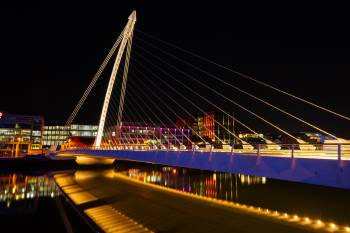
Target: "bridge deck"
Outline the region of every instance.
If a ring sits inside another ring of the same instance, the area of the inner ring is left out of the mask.
[[[310,154],[305,154],[283,155],[244,153],[218,152],[193,151],[165,151],[157,150],[153,151],[125,150],[103,150],[82,149],[76,150],[61,151],[64,154],[70,154],[107,158],[121,159],[135,161],[155,163],[173,166],[192,168],[204,170],[218,171],[232,173],[240,173],[244,174],[298,182],[350,189],[350,162],[346,156],[342,156],[341,160],[335,155],[324,155],[322,156]]]

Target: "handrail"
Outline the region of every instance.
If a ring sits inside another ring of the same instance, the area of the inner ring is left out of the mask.
[[[129,151],[142,152],[153,151],[176,152],[187,152],[200,153],[207,152],[220,154],[229,153],[232,155],[241,154],[241,155],[254,156],[284,157],[293,159],[298,158],[313,158],[332,159],[332,160],[336,159],[339,161],[346,159],[350,159],[350,143],[332,143],[316,144],[301,143],[297,144],[272,144],[278,146],[278,149],[272,149],[266,146],[270,144],[255,144],[254,146],[243,148],[236,148],[235,145],[224,144],[222,148],[216,148],[210,144],[207,144],[211,146],[202,148],[195,145],[190,148],[182,149],[177,146],[170,148],[168,146],[164,148],[155,148],[151,146],[147,146],[143,147],[138,144],[132,145],[122,145],[110,147],[98,147],[68,148],[62,153],[69,152],[79,152],[81,153],[91,151]]]

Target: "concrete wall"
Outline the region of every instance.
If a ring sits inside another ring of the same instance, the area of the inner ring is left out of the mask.
[[[276,179],[306,183],[341,188],[350,189],[350,161],[343,161],[323,159],[292,158],[236,154],[217,152],[211,152],[171,151],[123,151],[101,150],[76,150],[72,151],[67,151],[62,153],[102,156],[121,159],[155,163],[167,165],[215,171],[234,173],[240,173],[248,175],[259,176]]]

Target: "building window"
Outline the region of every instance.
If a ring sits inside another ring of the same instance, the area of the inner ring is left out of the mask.
[[[41,136],[41,131],[32,131],[32,135],[35,136]]]

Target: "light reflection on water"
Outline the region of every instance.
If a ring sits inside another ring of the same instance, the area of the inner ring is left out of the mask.
[[[19,202],[24,205],[23,209],[28,209],[24,206],[29,206],[33,209],[37,208],[36,207],[37,199],[41,197],[50,197],[52,198],[59,195],[59,190],[52,179],[48,176],[30,176],[18,174],[0,174],[0,209],[6,209],[12,208],[12,204]],[[16,208],[18,207],[16,204]],[[34,203],[34,205],[31,204]]]
[[[263,185],[267,182],[265,177],[258,177],[240,174],[218,173],[208,173],[194,174],[191,170],[187,169],[171,167],[163,167],[158,170],[154,169],[147,169],[133,168],[122,170],[117,168],[117,172],[134,179],[148,183],[151,183],[182,191],[191,193],[203,196],[221,199],[229,201],[238,201],[239,197],[239,193],[238,189],[242,186],[257,185]]]
[[[349,224],[350,220],[350,203],[347,201],[350,195],[350,191],[346,190],[300,183],[269,179],[262,177],[249,176],[241,174],[235,174],[204,171],[189,169],[156,165],[118,164],[117,162],[114,172],[146,183],[150,183],[185,192],[241,204],[249,206],[265,208],[271,210],[281,213],[285,212],[293,215],[296,214],[309,218],[320,219],[325,219],[344,224]]]

